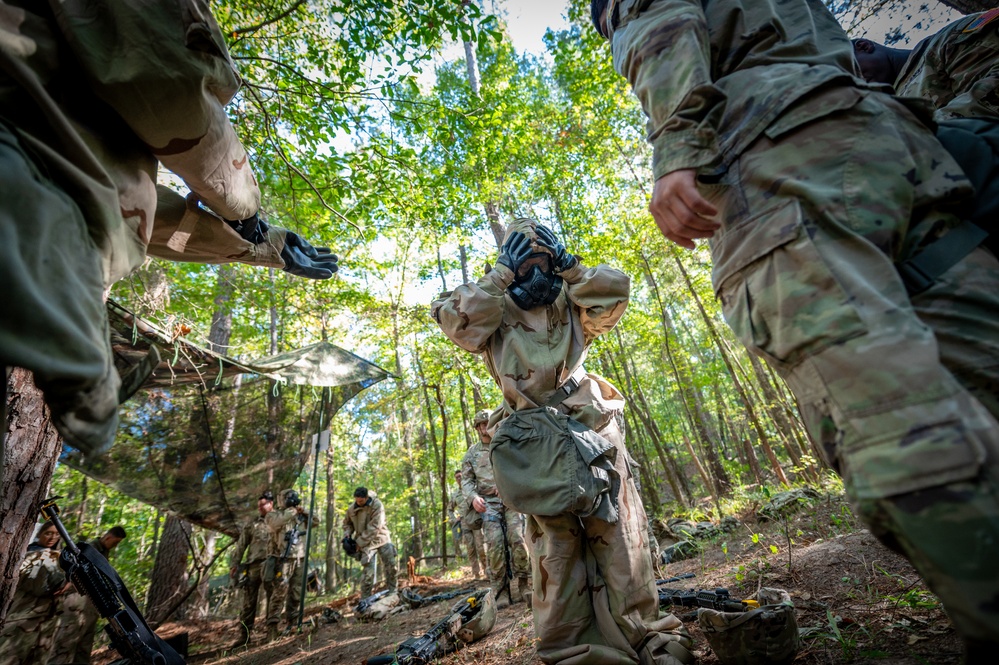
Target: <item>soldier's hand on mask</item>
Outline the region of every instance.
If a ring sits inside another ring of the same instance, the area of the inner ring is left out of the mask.
[[[568,253],[564,245],[557,238],[552,231],[543,226],[538,225],[536,229],[537,237],[536,243],[550,250],[553,256],[553,265],[556,273],[560,273],[573,267],[578,261],[577,257]]]
[[[718,213],[718,209],[700,195],[696,185],[696,172],[691,168],[670,173],[656,180],[649,209],[659,229],[667,239],[687,249],[695,249],[694,239],[711,238],[721,225],[713,219]]]
[[[532,255],[531,240],[524,234],[520,232],[512,232],[502,247],[496,262],[504,265],[516,274],[518,270],[525,260]]]
[[[486,512],[487,508],[485,501],[480,497],[476,496],[472,502],[472,506],[475,511],[479,513],[483,513]]]

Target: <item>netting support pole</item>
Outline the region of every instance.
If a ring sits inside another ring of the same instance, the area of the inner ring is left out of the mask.
[[[306,521],[307,528],[305,554],[303,562],[303,573],[301,586],[300,603],[298,618],[297,631],[301,633],[304,616],[304,612],[308,580],[312,527],[315,504],[318,466],[326,403],[328,402],[330,392],[328,387],[323,387],[313,454],[313,474],[312,478],[309,517]]]

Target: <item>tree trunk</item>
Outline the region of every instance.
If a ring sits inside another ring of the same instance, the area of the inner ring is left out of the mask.
[[[190,550],[191,525],[174,514],[169,514],[164,525],[151,577],[151,583],[147,596],[145,616],[150,623],[160,624],[168,618],[167,612],[187,591],[189,574],[187,568],[187,561]],[[184,612],[182,608],[175,614],[176,618],[184,618]]]
[[[399,548],[419,561],[423,556],[422,521],[420,515],[420,505],[413,468],[414,458],[411,447],[408,415],[404,398],[397,399],[396,415],[397,427],[400,431],[406,461],[404,474],[407,487],[412,529],[411,544],[409,548]],[[398,322],[399,311],[397,303],[392,308],[393,336],[395,355],[395,374],[402,379],[405,375],[402,366],[399,349],[401,344]]]
[[[441,495],[441,524],[442,534],[441,543],[442,567],[447,568],[447,538],[449,531],[447,527],[448,523],[447,506],[448,502],[447,454],[448,420],[442,391],[439,384],[435,384],[435,397],[441,416],[442,424],[441,447],[440,487]],[[459,545],[455,542],[456,551]]]
[[[35,387],[30,372],[15,368],[6,382],[6,421],[3,425],[6,438],[0,454],[3,469],[0,473],[0,629],[17,585],[20,566],[34,529],[38,515],[38,505],[47,497],[53,472],[61,449],[61,441],[50,421],[50,415],[44,403],[41,391]]]

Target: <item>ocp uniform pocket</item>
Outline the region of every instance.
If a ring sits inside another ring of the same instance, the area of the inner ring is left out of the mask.
[[[713,243],[714,268],[713,281],[726,320],[744,345],[766,357],[777,366],[794,366],[803,359],[839,342],[864,334],[866,329],[861,318],[817,249],[804,224],[799,202],[792,199],[754,215]]]

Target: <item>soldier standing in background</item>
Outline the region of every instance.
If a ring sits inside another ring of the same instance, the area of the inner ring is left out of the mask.
[[[281,606],[281,600],[278,594],[284,595],[285,616],[289,630],[298,624],[300,615],[299,610],[301,602],[302,580],[305,568],[304,563],[307,525],[309,521],[309,514],[301,505],[301,500],[295,489],[288,489],[281,492],[280,497],[282,510],[270,513],[267,518],[275,535],[270,556],[276,557],[281,573],[279,581],[281,588],[275,595],[274,603]],[[320,519],[316,515],[310,522],[313,528],[319,525]]]
[[[937,33],[921,41],[911,50],[891,48],[866,39],[853,40],[855,56],[865,80],[893,85],[896,95],[903,97],[919,97],[930,103],[934,109],[934,119],[938,122],[958,117],[999,119],[999,8],[984,13],[972,14],[952,23]]]
[[[355,489],[353,496],[355,502],[347,509],[343,522],[343,539],[352,539],[356,542],[357,557],[362,566],[361,598],[371,596],[376,582],[376,569],[379,562],[382,567],[386,589],[394,591],[397,587],[398,579],[397,551],[391,540],[383,505],[374,492],[362,486]]]
[[[931,250],[963,225],[957,209],[974,193],[969,180],[917,114],[923,107],[875,89],[859,77],[850,40],[823,3],[806,0],[759,2],[746,0],[591,0],[593,24],[610,42],[615,69],[629,80],[647,116],[654,182],[650,211],[665,238],[692,249],[697,239],[710,238],[713,284],[727,322],[746,347],[767,360],[793,391],[808,433],[831,466],[843,476],[846,493],[860,516],[883,543],[906,555],[944,605],[965,644],[967,663],[993,663],[999,642],[999,577],[994,574],[999,545],[999,259],[978,245],[916,295],[910,296],[896,266]]]
[[[483,571],[489,570],[487,561],[482,532],[483,521],[482,517],[465,499],[461,483],[462,473],[459,468],[454,474],[457,485],[451,496],[449,507],[449,512],[460,525],[461,535],[474,578],[479,579]]]
[[[21,564],[17,588],[0,637],[0,665],[43,665],[50,662],[61,611],[61,596],[72,587],[58,563],[60,552],[53,547],[59,542],[59,534],[53,522],[45,522],[40,529],[38,535]]]
[[[268,640],[271,641],[277,637],[281,612],[280,591],[280,581],[275,579],[276,570],[265,571],[265,563],[273,547],[275,530],[266,518],[273,509],[273,493],[265,490],[258,500],[258,517],[243,527],[230,559],[230,578],[242,584],[244,593],[240,618],[240,635],[233,646],[241,646],[247,644],[256,619],[259,592],[262,586],[265,593],[267,612]],[[244,552],[246,560],[243,564]]]
[[[54,650],[50,662],[54,665],[90,665],[99,614],[92,601],[74,589],[65,594],[62,604],[62,612],[56,636]],[[99,538],[93,539],[89,544],[108,560],[112,551],[128,536],[123,526],[114,526]]]
[[[491,436],[489,429],[490,411],[482,410],[473,418],[473,426],[480,440],[470,447],[463,458],[461,465],[461,484],[466,504],[482,517],[483,538],[488,548],[487,554],[489,577],[499,603],[502,597],[500,590],[507,584],[511,585],[511,597],[514,602],[521,600],[531,601],[531,566],[524,538],[524,516],[510,509],[504,504],[496,486],[489,451]],[[512,571],[507,571],[506,562],[506,552],[509,551]],[[507,578],[509,572],[516,581],[516,590],[512,586],[515,580]],[[504,540],[504,525],[506,536]]]

